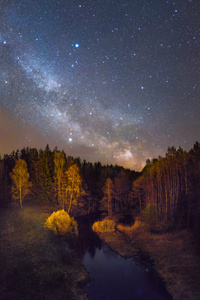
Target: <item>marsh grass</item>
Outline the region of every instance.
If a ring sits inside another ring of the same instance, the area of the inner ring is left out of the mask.
[[[71,299],[88,299],[79,286],[80,282],[86,280],[87,274],[74,254],[69,248],[65,240],[56,236],[43,227],[44,222],[50,214],[47,209],[37,208],[25,207],[21,210],[2,210],[0,213],[0,240],[1,244],[0,251],[0,288],[1,292],[0,299]]]
[[[136,220],[134,224],[131,226],[126,225],[118,224],[117,229],[122,232],[126,233],[127,236],[128,234],[129,239],[132,239],[132,234],[135,230],[136,229],[137,229],[142,226],[142,225],[141,221],[137,220]]]
[[[151,260],[156,270],[165,283],[167,289],[172,296],[174,300],[200,300],[200,258],[198,246],[196,245],[192,235],[186,230],[175,232],[159,234],[152,233],[144,224],[139,221],[132,226],[128,226],[118,225],[118,232],[113,236],[108,234],[103,236],[106,242],[114,249],[122,255],[127,256],[133,256],[139,252],[143,254]]]

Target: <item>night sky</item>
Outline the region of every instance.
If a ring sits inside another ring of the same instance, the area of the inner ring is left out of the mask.
[[[48,142],[52,150],[56,146],[70,155],[93,162],[98,161],[108,164],[116,164],[133,169],[140,170],[144,166],[146,159],[165,155],[168,146],[181,147],[186,150],[190,150],[196,140],[200,140],[200,2],[194,0],[164,1],[160,0],[144,1],[133,0],[121,1],[99,0],[81,1],[73,0],[30,0],[18,1],[0,0],[0,154],[9,153],[17,148],[28,147],[44,148]]]

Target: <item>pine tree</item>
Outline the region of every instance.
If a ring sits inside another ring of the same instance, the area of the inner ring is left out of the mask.
[[[40,191],[39,196],[42,202],[50,202],[51,200],[51,191],[53,183],[53,171],[54,167],[53,162],[53,154],[48,145],[47,145],[44,151],[42,150],[41,150],[39,155],[38,178],[39,189]]]
[[[54,155],[54,184],[56,197],[58,202],[62,207],[64,209],[65,200],[66,194],[66,177],[64,174],[64,169],[66,164],[66,160],[64,152],[55,152]]]
[[[121,171],[118,175],[118,176],[114,178],[114,188],[115,196],[114,194],[115,202],[115,212],[118,213],[122,213],[127,212],[130,208],[130,204],[128,195],[131,188],[131,182],[128,176],[128,174],[123,171]]]
[[[113,216],[112,215],[113,210],[112,207],[112,201],[114,193],[114,188],[112,180],[108,177],[103,187],[103,193],[104,195],[101,201],[101,209],[107,212],[109,217]]]

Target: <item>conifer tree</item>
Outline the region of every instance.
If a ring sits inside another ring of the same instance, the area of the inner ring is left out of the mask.
[[[63,210],[64,208],[66,193],[66,177],[64,174],[64,169],[66,164],[66,160],[64,152],[57,152],[57,150],[54,154],[54,184],[56,196],[58,203],[62,206]]]
[[[109,217],[112,216],[112,201],[114,193],[114,188],[112,180],[108,177],[103,187],[103,195],[104,195],[101,201],[101,209],[107,211]]]
[[[131,186],[131,183],[127,173],[126,173],[123,171],[121,171],[118,175],[118,176],[114,178],[113,183],[114,181],[114,188],[115,196],[114,194],[115,202],[115,212],[118,213],[122,213],[126,212],[130,208],[129,197],[128,197]]]
[[[38,177],[38,181],[40,189],[40,191],[39,195],[42,202],[50,202],[51,198],[51,190],[53,182],[53,171],[54,167],[53,162],[53,154],[48,145],[47,145],[44,151],[42,150],[40,151],[39,158],[39,164],[38,169],[39,167],[38,173],[39,171]]]

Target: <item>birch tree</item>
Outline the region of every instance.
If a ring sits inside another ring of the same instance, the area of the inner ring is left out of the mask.
[[[72,164],[65,173],[67,177],[66,189],[66,193],[67,195],[66,200],[68,208],[67,207],[67,212],[70,213],[73,204],[74,205],[76,206],[78,204],[78,200],[82,193],[83,193],[81,176],[80,175],[78,166],[76,164]]]
[[[23,201],[26,195],[30,192],[30,188],[31,184],[29,181],[29,174],[27,169],[27,165],[25,161],[22,159],[20,159],[16,161],[15,166],[12,171],[11,176],[13,183],[11,191],[12,191],[12,198],[15,200],[19,200],[20,204],[21,209],[23,205]]]

